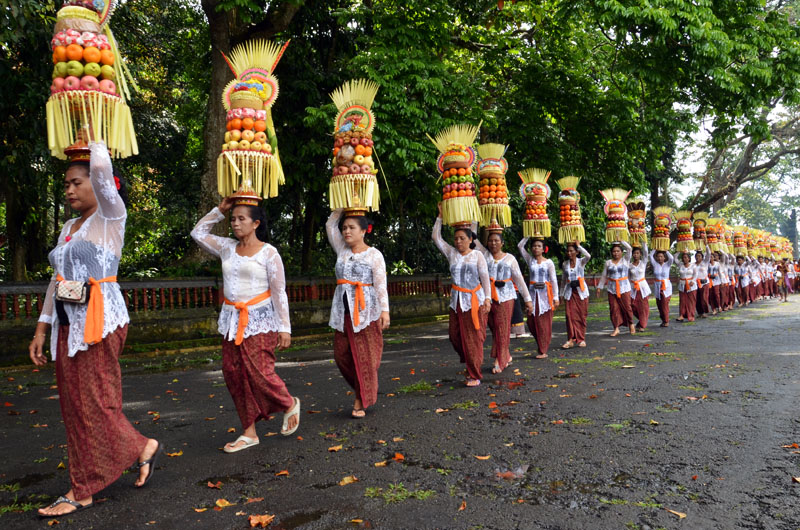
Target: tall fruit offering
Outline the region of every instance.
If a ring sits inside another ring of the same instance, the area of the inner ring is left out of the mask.
[[[629,199],[627,202],[628,216],[628,228],[630,236],[630,244],[634,247],[642,247],[647,243],[646,220],[646,208],[644,202],[636,199]]]
[[[713,251],[721,251],[722,249],[720,239],[719,223],[725,221],[720,218],[708,218],[707,220],[706,235],[709,248]]]
[[[481,218],[476,192],[477,188],[473,169],[476,159],[476,152],[472,147],[480,126],[462,125],[454,125],[439,132],[434,138],[428,137],[441,154],[437,160],[437,167],[441,173],[442,185],[442,221],[451,226],[468,226]]]
[[[371,108],[380,85],[366,79],[350,80],[333,92],[330,96],[338,110],[334,123],[333,172],[329,187],[329,201],[332,210],[342,208],[349,210],[377,211],[379,207],[379,190],[376,176],[378,172],[373,157],[373,140],[372,135],[375,124],[375,118]]]
[[[106,143],[112,157],[128,157],[139,153],[130,111],[125,99],[130,97],[128,80],[136,86],[123,62],[108,23],[115,6],[115,0],[66,0],[58,12],[52,40],[52,61],[54,65],[50,95],[46,105],[47,133],[48,146],[52,156],[63,159],[77,150],[85,150],[85,145],[89,138]]]
[[[580,177],[568,176],[555,181],[561,190],[559,193],[558,198],[560,214],[560,220],[558,236],[559,243],[563,244],[576,241],[583,242],[586,240],[585,233],[580,210],[580,193],[576,190],[580,181]]]
[[[628,242],[630,238],[626,218],[627,208],[625,202],[631,191],[618,188],[612,188],[600,191],[605,201],[604,209],[607,219],[605,235],[606,241],[610,243],[623,241]]]
[[[520,194],[525,201],[526,207],[523,219],[523,233],[524,237],[542,238],[551,236],[551,223],[547,211],[547,201],[551,194],[551,189],[547,182],[551,172],[543,169],[531,168],[520,171],[519,175],[523,182],[520,188]]]
[[[692,212],[688,210],[682,210],[675,212],[677,231],[677,243],[676,247],[679,252],[689,252],[694,250],[695,246],[692,235]]]
[[[500,227],[511,226],[511,212],[509,204],[507,183],[505,175],[508,169],[508,163],[504,157],[507,147],[501,144],[494,143],[480,144],[477,149],[479,159],[478,163],[479,189],[479,204],[481,215],[481,226],[489,226],[495,219]]]
[[[706,227],[708,223],[709,213],[705,212],[693,212],[693,235],[694,245],[697,250],[705,251],[705,245]]]
[[[670,247],[670,233],[673,222],[672,214],[673,208],[666,206],[661,206],[653,209],[653,229],[651,241],[651,245],[654,250],[667,251]]]
[[[733,229],[733,248],[735,256],[748,256],[747,247],[746,228],[743,226],[734,226]]]

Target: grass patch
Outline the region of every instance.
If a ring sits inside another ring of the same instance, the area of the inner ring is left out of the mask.
[[[388,488],[372,487],[365,488],[365,497],[372,498],[382,498],[388,504],[403,502],[409,499],[426,500],[436,495],[435,490],[422,490],[410,491],[401,483],[397,484],[389,484]]]
[[[607,361],[602,363],[604,366],[612,368],[620,368],[624,365],[622,361]]]
[[[586,425],[594,423],[591,419],[583,417],[576,417],[569,420],[571,424],[576,425]]]
[[[637,331],[636,334],[638,336],[652,336],[656,335],[656,333],[652,331]]]
[[[22,488],[21,487],[19,483],[9,483],[11,484],[6,484],[0,485],[0,492],[14,492],[18,491]]]
[[[18,498],[19,497],[15,496],[14,500],[11,504],[5,505],[0,506],[0,516],[7,514],[5,513],[14,512],[23,513],[31,511],[39,508],[44,505],[41,503],[27,502],[19,502]]]
[[[636,361],[644,363],[661,362],[672,361],[677,354],[671,353],[666,353],[658,356],[648,352],[641,352],[630,351],[626,352],[621,352],[614,357],[626,359],[629,361]]]
[[[610,428],[616,431],[620,431],[630,426],[630,420],[625,420],[620,423],[616,423],[606,424],[605,426],[606,428]]]
[[[682,385],[677,387],[678,389],[694,391],[698,392],[702,392],[704,389],[703,387],[697,386],[686,385]]]
[[[561,359],[551,358],[550,360],[555,363],[558,364],[570,365],[575,364],[586,364],[594,362],[596,360],[593,358],[565,358]]]
[[[424,393],[436,391],[436,387],[432,384],[424,380],[422,380],[415,383],[398,388],[398,392],[406,394],[411,393]]]
[[[392,338],[390,339],[386,339],[385,338],[384,343],[389,345],[398,344],[404,344],[408,343],[408,339],[396,338]]]
[[[475,408],[479,406],[477,402],[470,400],[462,402],[456,403],[451,406],[452,409],[458,409],[467,410]]]
[[[671,345],[678,344],[678,341],[672,340],[665,340],[663,343],[666,345]]]
[[[604,504],[615,505],[626,505],[630,503],[626,500],[622,499],[607,499],[603,497],[602,496],[599,500],[599,501]]]

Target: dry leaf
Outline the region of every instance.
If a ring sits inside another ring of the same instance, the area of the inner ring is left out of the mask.
[[[237,430],[233,427],[229,428],[227,430],[228,433],[235,433],[236,431]]]
[[[491,409],[497,408],[498,406],[496,402],[492,401],[493,402],[489,403],[488,407]]]
[[[448,410],[450,409],[438,408],[436,410],[435,408],[435,413],[439,414],[442,413],[450,411]]]
[[[385,467],[388,465],[389,461],[381,461],[373,464],[375,468],[376,467]]]
[[[378,440],[375,442],[382,445],[386,445],[387,442],[384,440]]]
[[[278,434],[277,432],[269,432],[263,435],[266,437],[274,436]]]
[[[411,369],[409,373],[411,374],[409,375],[415,375],[415,369]]]
[[[49,527],[50,526],[53,526],[59,524],[60,524],[58,520],[57,519],[53,519],[47,523]]]
[[[276,515],[263,514],[265,515],[251,515],[247,518],[251,528],[259,527],[266,528],[274,519]]]
[[[66,467],[64,463],[62,462],[60,462],[57,467],[57,469],[66,469]]]
[[[558,385],[552,384],[554,385],[545,385],[546,387],[551,388],[558,388]]]
[[[207,417],[206,416],[205,421],[212,421],[216,419],[216,417]]]
[[[691,477],[693,481],[696,481],[698,479],[698,475],[694,475]]]
[[[299,441],[303,441],[303,437],[301,436],[297,436],[297,440]]]
[[[246,512],[242,511],[239,511],[234,514],[237,516],[242,516],[246,515]]]
[[[797,443],[791,443],[793,444],[783,445],[782,448],[787,448],[800,449],[800,445]]]
[[[397,381],[400,380],[400,377],[395,377],[390,379],[393,381]]]
[[[195,512],[200,513],[207,511],[208,508],[193,508]]]
[[[221,489],[221,487],[223,483],[220,481],[213,483],[210,481],[207,482],[207,487],[217,489]]]
[[[263,501],[265,499],[262,497],[260,498],[248,498],[245,503],[246,504],[252,503],[259,502]]]
[[[800,483],[800,477],[792,477],[792,482],[795,483]]]
[[[226,499],[222,498],[218,499],[215,503],[217,507],[223,508],[233,506],[236,504],[228,502]]]
[[[181,450],[177,451],[179,452],[169,453],[169,452],[165,454],[169,457],[178,457],[183,455],[183,451]]]
[[[677,516],[679,519],[683,519],[687,517],[688,516],[684,513],[665,508],[665,510],[672,514]]]
[[[631,397],[631,394],[630,393],[626,393],[625,396],[626,397]]]
[[[355,519],[351,519],[349,522],[353,524],[359,524],[363,523],[363,520],[361,519],[357,519],[357,518]]]
[[[624,365],[621,368],[625,369],[629,369],[637,367],[634,365]]]
[[[589,399],[596,399],[597,397],[597,395],[593,394],[592,393],[589,397]]]
[[[399,442],[404,441],[404,438],[400,437],[395,437],[391,440],[394,442]]]
[[[466,501],[464,500],[463,500],[458,510],[459,511],[463,511],[466,509],[467,505]]]
[[[650,419],[652,420],[650,420],[650,425],[659,425],[659,422],[655,420]]]
[[[328,450],[330,452],[336,452],[340,451],[343,447],[343,445],[339,444],[341,445],[337,445],[329,447]]]
[[[343,486],[357,482],[358,480],[354,475],[350,475],[345,477],[338,483],[338,485]]]
[[[289,471],[287,470],[283,470],[276,473],[275,472],[275,476],[289,476]]]
[[[398,452],[396,452],[393,458],[394,461],[400,462],[404,461],[405,458],[404,455]]]
[[[474,455],[474,459],[475,458],[479,460],[487,460],[491,458],[491,455],[479,456],[481,455]]]
[[[306,412],[309,414],[317,414],[322,412],[318,410],[317,410],[307,410]]]

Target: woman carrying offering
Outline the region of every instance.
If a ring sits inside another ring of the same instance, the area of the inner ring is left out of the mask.
[[[378,372],[383,350],[383,332],[390,326],[390,318],[385,263],[382,253],[365,243],[365,234],[372,232],[372,224],[365,216],[366,211],[344,210],[338,209],[333,211],[326,224],[327,237],[337,256],[336,267],[337,287],[334,293],[329,325],[336,330],[334,340],[334,355],[336,363],[345,379],[354,390],[355,396],[352,417],[361,418],[365,416],[365,409],[377,402]]]
[[[718,256],[717,252],[708,250],[709,260],[707,268],[708,282],[708,307],[712,315],[715,315],[722,310],[722,300],[721,287],[723,279],[722,276],[722,268],[721,264],[718,260]]]
[[[227,443],[223,449],[226,453],[233,453],[260,444],[254,423],[261,419],[268,419],[273,412],[284,412],[281,434],[289,436],[298,429],[300,416],[300,400],[290,395],[283,381],[275,372],[275,351],[287,348],[291,345],[291,331],[288,300],[282,259],[275,248],[266,242],[266,217],[263,209],[258,206],[259,196],[245,188],[222,200],[220,204],[200,220],[191,232],[193,238],[203,250],[221,259],[224,285],[224,300],[218,320],[218,331],[222,335],[223,375],[245,432],[234,441]],[[231,211],[230,225],[235,238],[222,237],[211,234],[213,227]]]
[[[517,261],[513,255],[503,252],[503,228],[495,222],[487,227],[488,236],[487,241],[488,250],[482,246],[478,240],[475,241],[478,250],[483,253],[487,263],[491,292],[492,305],[488,317],[488,327],[492,331],[493,341],[491,355],[496,361],[491,373],[501,373],[511,363],[510,346],[511,323],[518,290],[525,302],[526,312],[529,316],[533,311],[533,304]]]
[[[453,346],[467,370],[466,385],[472,387],[479,386],[482,378],[481,367],[483,360],[483,346],[485,342],[487,319],[492,302],[488,266],[482,253],[474,249],[475,236],[470,223],[454,229],[454,246],[447,244],[441,236],[442,220],[440,203],[439,214],[433,228],[432,238],[437,247],[449,262],[452,281],[449,321],[449,337]]]
[[[750,273],[751,282],[749,287],[750,297],[750,301],[753,302],[761,300],[761,291],[762,275],[759,263],[753,256],[748,256],[748,266]]]
[[[602,290],[607,288],[610,316],[614,329],[610,336],[614,337],[618,335],[620,326],[624,325],[628,327],[632,335],[636,332],[633,322],[633,314],[631,302],[629,275],[630,263],[627,256],[631,255],[631,246],[624,241],[611,244],[612,259],[606,260],[600,281],[597,287],[597,296],[599,297]]]
[[[734,268],[734,274],[736,293],[736,297],[738,300],[738,308],[750,304],[750,269],[743,254],[736,257],[736,264]]]
[[[708,268],[711,252],[706,241],[705,245],[706,249],[705,253],[698,249],[695,253],[695,268],[697,284],[696,305],[696,313],[699,318],[704,318],[709,311],[709,287]]]
[[[161,446],[155,439],[148,439],[137,431],[123,414],[121,376],[118,358],[124,346],[129,322],[127,308],[116,277],[123,245],[127,211],[120,191],[123,184],[114,174],[108,149],[103,142],[71,146],[67,153],[72,160],[64,180],[65,195],[70,207],[81,215],[65,223],[56,246],[48,256],[54,272],[29,351],[34,364],[41,367],[48,362],[43,352],[47,331],[52,326],[50,347],[56,366],[56,378],[63,421],[67,435],[67,448],[71,489],[47,507],[37,511],[41,517],[65,516],[92,506],[94,495],[115,481],[131,466],[137,473],[135,487],[143,487],[152,477]]]
[[[652,250],[649,256],[655,279],[654,286],[656,303],[661,321],[660,327],[669,327],[669,307],[672,291],[672,283],[670,280],[670,270],[675,260],[674,256],[667,251],[658,250],[660,251]]]
[[[691,262],[691,255],[687,252],[683,252],[681,256],[681,263],[679,266],[679,316],[676,321],[682,322],[686,321],[693,322],[695,319],[697,288],[697,275],[696,265]]]
[[[533,311],[528,320],[528,326],[537,342],[537,359],[543,359],[548,357],[549,346],[552,336],[552,324],[554,311],[559,305],[558,282],[553,261],[544,257],[544,243],[542,239],[533,239],[530,255],[525,248],[529,238],[525,237],[519,242],[518,247],[529,269],[530,287],[534,297]]]
[[[588,311],[588,306],[590,293],[585,280],[585,267],[591,258],[590,254],[581,246],[579,242],[567,243],[566,249],[567,259],[563,265],[563,297],[565,301],[565,309],[567,336],[568,340],[562,345],[562,349],[569,349],[577,346],[586,347],[585,339]],[[581,257],[577,258],[580,252]]]
[[[647,327],[650,311],[649,302],[649,298],[651,291],[650,287],[645,277],[647,262],[642,258],[648,254],[648,249],[646,241],[644,239],[642,248],[638,247],[633,248],[632,255],[632,259],[629,272],[630,280],[633,287],[631,304],[634,317],[638,320],[637,331],[644,331]]]

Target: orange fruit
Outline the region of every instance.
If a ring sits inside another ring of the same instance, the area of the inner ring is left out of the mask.
[[[365,147],[365,146],[359,144],[355,146],[355,153],[358,155],[364,155]]]
[[[64,46],[56,46],[54,49],[54,57],[57,58],[57,62],[62,62],[66,61],[66,47]]]
[[[99,49],[95,47],[86,47],[83,51],[83,59],[88,63],[93,62],[98,64],[101,60],[101,53]]]
[[[459,168],[458,171],[458,175],[461,176],[465,176],[466,174],[466,170],[463,168]]]
[[[113,65],[115,58],[113,52],[110,50],[101,50],[101,61],[103,65]]]
[[[238,118],[234,118],[233,120],[230,120],[231,130],[236,129],[241,129],[242,127],[242,120]]]
[[[495,191],[497,190],[497,186],[495,185],[490,185],[489,187],[490,191]]]
[[[266,122],[263,120],[256,120],[254,124],[254,130],[258,132],[262,132],[266,130]]]
[[[227,121],[226,126],[226,130],[229,131],[231,130],[231,121]]]
[[[248,117],[249,118],[246,118],[242,119],[242,127],[247,130],[252,130],[254,126],[254,121],[253,119]]]
[[[57,64],[59,61],[57,56],[55,52],[54,52],[52,56],[53,64]]]
[[[496,192],[492,191],[488,194],[490,198],[495,198],[496,196]]]
[[[69,60],[81,60],[83,57],[83,47],[77,44],[71,44],[66,47],[66,58]]]
[[[366,148],[365,146],[364,156],[371,156],[373,152],[372,147],[367,146]]]
[[[466,190],[459,190],[458,192],[458,196],[461,197],[467,196],[466,195]]]

